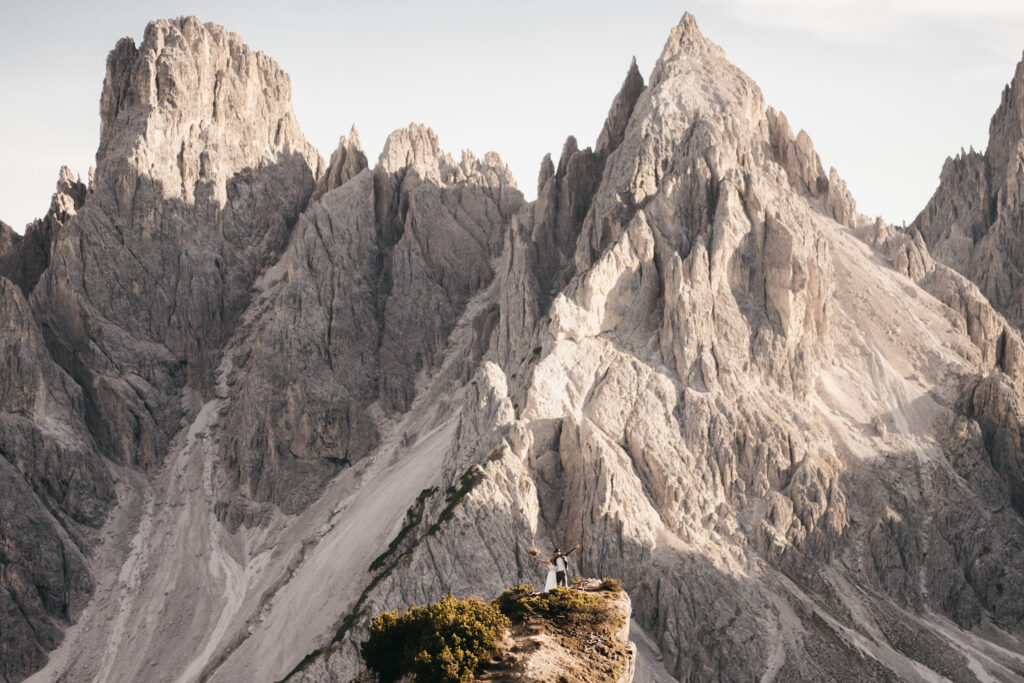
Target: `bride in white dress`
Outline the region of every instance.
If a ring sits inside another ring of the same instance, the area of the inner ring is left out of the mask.
[[[549,591],[556,587],[556,569],[554,563],[546,559],[539,556],[534,556],[533,559],[539,563],[544,565],[548,568],[544,589],[545,592]]]

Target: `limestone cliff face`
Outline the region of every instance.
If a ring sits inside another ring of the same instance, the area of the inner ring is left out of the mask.
[[[999,106],[990,123],[988,147],[983,154],[970,149],[946,160],[941,172],[939,186],[930,201],[911,226],[920,232],[936,259],[950,266],[975,282],[988,300],[1019,330],[1024,322],[1021,263],[1024,255],[1024,177],[1021,164],[1024,152],[1024,60],[1017,67],[1011,83],[1004,89]]]
[[[118,461],[152,467],[158,464],[184,413],[178,394],[184,385],[208,396],[219,353],[249,301],[251,283],[283,248],[290,230],[312,192],[322,161],[302,136],[291,109],[289,79],[268,56],[250,50],[238,36],[191,18],[150,23],[140,46],[123,39],[109,56],[101,101],[101,136],[92,188],[75,219],[53,238],[51,266],[33,293],[33,304],[57,359],[84,388],[90,407],[90,425],[100,442]]]
[[[84,412],[82,390],[50,359],[28,304],[19,288],[0,276],[0,516],[0,680],[17,680],[46,663],[46,653],[60,642],[63,628],[81,613],[93,584],[85,556],[95,544],[99,529],[116,498],[113,479],[82,419]]]
[[[432,130],[415,125],[390,135],[375,171],[366,170],[357,138],[343,140],[325,177],[341,184],[328,190],[301,218],[287,253],[263,278],[264,290],[229,357],[230,406],[224,420],[229,475],[236,478],[242,495],[225,509],[234,524],[244,520],[254,501],[276,503],[286,511],[300,510],[340,466],[360,461],[380,443],[374,408],[383,414],[407,410],[416,392],[417,374],[439,367],[448,338],[471,297],[489,284],[493,277],[491,262],[501,251],[504,225],[523,201],[505,165],[492,153],[481,161],[466,153],[458,164],[440,149]],[[485,337],[464,361],[466,375],[488,345]],[[481,333],[489,334],[488,309],[480,312]]]
[[[358,647],[371,614],[456,593],[492,597],[509,585],[543,580],[529,549],[583,544],[575,560],[586,575],[621,577],[632,601],[637,629],[652,640],[636,671],[688,680],[964,679],[1024,677],[1014,643],[1024,635],[1022,342],[1010,306],[950,256],[935,221],[904,232],[860,216],[841,178],[823,167],[806,133],[797,133],[688,15],[674,28],[647,83],[631,64],[593,150],[569,137],[558,161],[542,161],[536,202],[525,203],[497,155],[449,157],[428,128],[414,125],[392,134],[373,169],[351,132],[324,166],[298,133],[281,70],[225,30],[190,19],[153,23],[140,47],[122,41],[108,60],[97,170],[82,200],[54,219],[45,270],[34,287],[4,286],[12,364],[0,377],[0,434],[36,434],[32,451],[11,447],[0,462],[17,508],[0,520],[0,549],[9,596],[54,595],[32,614],[50,615],[48,630],[16,614],[2,633],[15,679],[36,667],[59,639],[62,620],[80,618],[41,673],[42,679],[347,680],[359,669]],[[977,170],[947,195],[958,217],[989,202],[974,183],[1014,183],[1014,160],[996,151],[963,163]],[[1016,139],[1017,77],[992,128],[1000,140]],[[976,255],[1012,230],[948,229],[972,241]],[[0,231],[0,260],[26,242]],[[90,530],[106,521],[106,545],[90,550]],[[25,528],[40,524],[42,543],[28,543]],[[996,207],[1013,206],[1013,192],[1000,190]],[[92,572],[94,598],[80,614]]]
[[[23,238],[4,224],[0,229],[4,236],[0,237],[0,274],[19,286],[24,294],[28,296],[49,264],[49,250],[54,237],[84,204],[88,191],[87,186],[66,167],[61,167],[55,191],[49,210],[44,217],[29,224]]]

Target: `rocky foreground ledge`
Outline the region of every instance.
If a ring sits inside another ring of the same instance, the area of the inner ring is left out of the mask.
[[[582,579],[572,588],[558,588],[538,594],[530,584],[510,588],[489,604],[475,597],[460,600],[450,596],[428,607],[412,606],[409,611],[383,613],[374,620],[369,639],[361,647],[365,665],[352,683],[491,681],[632,683],[636,669],[637,648],[629,639],[629,627],[632,610],[630,598],[614,579]],[[285,680],[323,683],[346,680],[332,669],[329,648],[311,657]]]

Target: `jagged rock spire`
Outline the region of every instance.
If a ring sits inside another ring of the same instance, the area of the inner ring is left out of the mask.
[[[639,72],[634,56],[629,69],[619,92],[614,99],[604,125],[596,143],[595,151],[599,158],[604,158],[621,144],[631,114],[638,98],[645,87],[643,78]]]
[[[1024,325],[1024,271],[1020,268],[1024,258],[1024,58],[1017,66],[1012,80],[1003,90],[999,105],[990,122],[988,144],[984,155],[972,150],[947,159],[941,171],[939,187],[911,226],[921,232],[933,257],[954,268],[976,283],[987,298],[1018,328]]]
[[[318,179],[317,189],[311,199],[316,200],[324,194],[340,186],[368,167],[366,156],[362,148],[356,127],[353,123],[348,136],[341,136],[338,146],[332,154],[325,173]]]

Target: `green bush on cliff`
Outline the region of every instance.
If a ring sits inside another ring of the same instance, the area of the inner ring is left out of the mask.
[[[414,673],[419,681],[445,683],[462,683],[471,679],[476,668],[496,651],[497,641],[509,621],[498,608],[475,597],[456,599],[450,594],[436,604],[420,607],[414,606],[402,615],[396,611],[379,614],[371,623],[368,640],[361,644],[361,653],[368,667],[376,671],[384,683],[392,681],[407,673]]]
[[[511,588],[502,593],[493,603],[512,621],[518,623],[531,616],[540,617],[559,628],[572,631],[606,625],[614,622],[614,608],[608,599],[602,595],[560,587],[556,588],[544,593],[534,594],[530,584]]]

